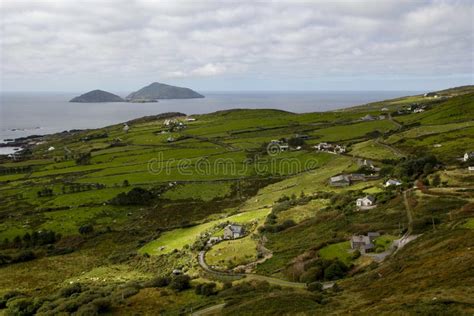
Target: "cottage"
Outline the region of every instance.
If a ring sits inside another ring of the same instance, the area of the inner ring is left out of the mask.
[[[399,186],[403,183],[398,180],[390,179],[386,181],[385,186],[386,187],[395,186]]]
[[[421,113],[425,111],[423,108],[418,108],[414,110],[413,113]]]
[[[371,241],[369,237],[368,236],[360,235],[353,235],[350,241],[351,249],[355,250],[359,250],[362,253],[371,252],[375,246]]]
[[[466,152],[463,157],[463,161],[466,162],[471,159],[474,159],[474,152]]]
[[[385,107],[380,110],[383,112],[388,112],[389,110],[389,109]]]
[[[386,118],[386,116],[384,115],[379,115],[379,120],[385,120]]]
[[[244,230],[243,226],[235,224],[230,224],[232,225],[227,225],[224,229],[224,239],[234,239],[242,237],[244,234]]]
[[[371,121],[376,119],[372,116],[373,115],[368,114],[367,115],[361,118],[361,120],[366,121]]]
[[[469,172],[474,172],[474,166],[469,166],[468,169]]]
[[[129,128],[128,124],[125,123],[123,127],[123,131],[126,133],[128,133],[129,129]]]
[[[167,142],[170,142],[168,143],[173,142],[176,140],[174,138],[170,136],[170,137],[167,138]]]
[[[351,184],[351,180],[349,176],[345,175],[339,175],[330,178],[329,183],[332,186],[338,186],[336,187],[348,186]]]
[[[56,148],[52,146],[48,148],[48,151],[54,151],[55,149]]]
[[[356,201],[356,206],[361,209],[374,206],[375,199],[373,196],[369,195],[366,196],[362,198],[358,198]]]
[[[192,117],[187,117],[186,120],[188,122],[192,122],[196,121],[196,119]]]

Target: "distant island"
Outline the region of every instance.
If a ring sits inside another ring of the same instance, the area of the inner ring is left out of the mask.
[[[156,82],[155,82],[127,96],[126,101],[133,102],[152,102],[158,99],[181,99],[200,98],[204,98],[204,96],[188,88],[178,87]]]
[[[116,95],[102,90],[94,90],[89,92],[88,92],[72,99],[68,102],[85,103],[110,102],[125,102],[125,100],[119,96]]]

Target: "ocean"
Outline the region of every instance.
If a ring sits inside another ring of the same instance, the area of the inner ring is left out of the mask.
[[[161,100],[157,103],[68,103],[70,99],[82,93],[76,92],[1,92],[0,97],[0,142],[11,139],[33,135],[41,135],[59,132],[66,130],[97,128],[122,122],[139,117],[173,111],[182,112],[188,114],[199,114],[235,108],[268,108],[279,109],[299,113],[331,110],[420,93],[416,91],[321,91],[299,92],[273,92],[268,91],[256,92],[228,92],[198,91],[207,97],[200,99],[168,100]],[[0,154],[12,153],[13,148],[8,147],[0,148]],[[129,93],[116,93],[125,97]]]

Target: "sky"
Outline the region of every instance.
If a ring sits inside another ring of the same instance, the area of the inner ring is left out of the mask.
[[[284,90],[392,90],[419,91],[439,89],[474,83],[474,39],[474,1],[379,0],[367,1],[248,1],[161,1],[139,0],[0,0],[0,57],[1,63],[0,91],[85,91],[95,89],[114,91],[134,91],[154,81],[192,88],[199,91]]]

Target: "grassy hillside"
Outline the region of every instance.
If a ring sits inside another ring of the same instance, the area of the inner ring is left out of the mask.
[[[128,133],[119,124],[98,129],[48,135],[15,159],[0,157],[0,314],[62,314],[91,315],[96,313],[127,314],[140,313],[174,315],[209,308],[216,314],[345,314],[349,312],[403,314],[469,314],[473,312],[472,231],[474,216],[474,179],[467,169],[471,162],[459,161],[466,151],[474,151],[474,87],[442,90],[437,97],[409,96],[331,112],[298,114],[275,110],[230,110],[195,116],[195,122],[177,114],[161,115],[130,121]],[[365,255],[350,249],[350,237],[378,231],[372,252]],[[225,226],[231,223],[244,226],[244,238],[206,246],[210,237],[222,237]],[[355,180],[347,186],[332,186],[329,182],[332,176],[353,173],[367,175],[363,180]],[[328,142],[346,147],[345,153],[319,152],[313,146],[321,142]],[[354,201],[369,194],[375,197],[376,207],[359,210]],[[402,180],[400,187],[384,187],[384,181],[390,178]],[[203,258],[212,268],[205,268],[199,258],[200,251],[205,251]],[[412,111],[419,105],[425,108],[420,114]],[[375,120],[362,120],[369,113]]]

